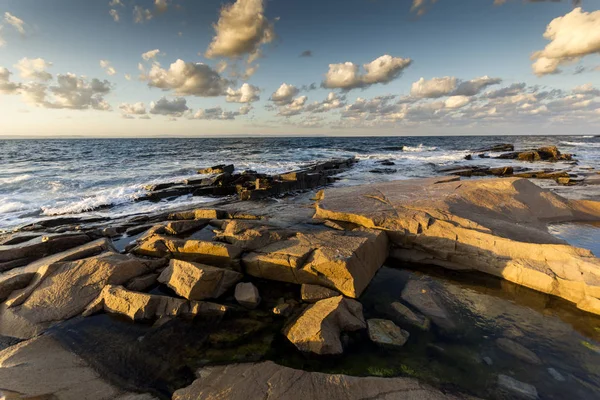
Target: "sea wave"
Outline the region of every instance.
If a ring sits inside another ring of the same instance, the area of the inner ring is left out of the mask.
[[[600,148],[600,143],[586,142],[577,142],[563,141],[559,143],[564,146],[581,147],[589,147]]]
[[[11,213],[13,212],[25,210],[27,206],[24,203],[12,201],[8,201],[4,202],[1,202],[0,207],[0,214]]]
[[[42,215],[51,216],[82,213],[92,211],[100,208],[118,205],[131,202],[142,192],[142,188],[137,185],[132,187],[115,188],[103,190],[92,196],[81,197],[76,199],[59,201],[51,205],[41,207],[42,211]]]
[[[25,175],[20,175],[12,177],[4,178],[0,178],[0,185],[6,185],[14,183],[22,182],[31,179],[33,176],[30,174],[23,174]]]
[[[424,146],[423,144],[419,144],[419,145],[415,147],[407,146],[403,146],[403,151],[406,152],[426,152],[435,151],[439,148],[438,147],[432,146]]]

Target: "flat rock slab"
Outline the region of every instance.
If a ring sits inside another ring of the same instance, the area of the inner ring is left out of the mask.
[[[257,399],[274,400],[284,399],[289,400],[352,400],[373,399],[390,400],[394,399],[413,400],[425,400],[460,399],[465,397],[445,394],[412,378],[402,378],[355,377],[344,375],[302,371],[286,367],[268,361],[254,364],[237,364],[225,366],[205,367],[197,372],[198,378],[190,386],[176,391],[173,395],[172,400],[222,399],[235,400]]]
[[[66,349],[50,336],[44,335],[15,345],[0,352],[0,397],[8,399],[45,399],[68,400],[155,400],[155,397],[148,394],[131,393],[116,387],[102,378],[86,361]]]
[[[300,351],[324,355],[343,354],[343,349],[340,336],[343,331],[354,331],[366,328],[366,324],[362,312],[362,305],[355,300],[345,298],[341,296],[322,300],[308,307],[299,317],[284,328],[283,333]]]
[[[0,262],[5,262],[20,259],[38,259],[53,254],[90,242],[91,238],[88,235],[81,233],[75,234],[51,235],[40,236],[20,243],[10,245],[0,245]]]
[[[301,286],[301,297],[302,301],[312,303],[325,299],[333,297],[339,296],[339,293],[331,289],[317,285],[303,284]]]
[[[538,399],[538,395],[537,390],[534,386],[517,380],[508,376],[504,375],[498,375],[498,387],[501,392],[504,392],[516,398],[533,400]]]
[[[242,260],[247,273],[254,276],[268,279],[300,284],[314,284],[328,287],[336,290],[349,297],[356,298],[361,294],[388,256],[388,242],[386,234],[381,231],[362,230],[349,232],[327,231],[306,234],[300,233],[289,239],[273,243],[258,250],[245,255]]]
[[[533,352],[522,345],[516,342],[506,338],[500,338],[496,340],[496,343],[501,350],[525,362],[535,365],[541,365],[542,363],[539,357]]]
[[[388,182],[356,187],[328,189],[317,205],[315,217],[350,222],[366,227],[385,230],[396,249],[391,252],[391,257],[407,262],[439,265],[446,268],[461,270],[478,270],[542,292],[558,296],[575,303],[582,310],[600,314],[600,261],[590,251],[573,247],[547,233],[547,223],[580,220],[600,220],[600,202],[565,199],[524,179],[508,178],[471,181],[453,181],[451,177],[447,179],[431,178]]]
[[[368,319],[367,323],[369,338],[375,343],[384,347],[402,347],[406,342],[410,336],[409,332],[405,331],[397,326],[391,321],[383,319]]]

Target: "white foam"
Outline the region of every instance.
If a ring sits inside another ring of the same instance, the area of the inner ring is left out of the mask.
[[[137,186],[131,187],[115,188],[98,191],[96,195],[83,197],[76,199],[59,201],[51,205],[41,207],[43,215],[51,216],[69,214],[74,214],[88,212],[103,206],[113,206],[131,202],[139,195],[142,189]]]
[[[28,180],[32,178],[32,175],[28,174],[24,174],[26,175],[20,175],[12,177],[4,178],[0,178],[0,185],[5,185],[9,184],[16,183]]]
[[[566,146],[585,147],[589,147],[600,148],[600,143],[582,142],[577,142],[563,141],[559,143]]]
[[[419,144],[419,145],[415,147],[407,146],[403,146],[403,151],[406,152],[425,152],[436,151],[438,148],[434,146],[423,146],[423,144]]]
[[[10,201],[4,201],[0,202],[0,214],[10,213],[12,212],[21,211],[26,209],[26,204],[20,202]]]

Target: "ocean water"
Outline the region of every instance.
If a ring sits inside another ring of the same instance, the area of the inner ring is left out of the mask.
[[[568,168],[576,172],[600,171],[600,137],[586,136],[511,136],[487,137],[412,137],[292,138],[92,139],[0,140],[0,231],[7,230],[45,218],[61,215],[82,216],[122,215],[163,210],[187,204],[197,204],[213,200],[209,198],[185,196],[174,201],[154,203],[145,201],[135,202],[135,198],[142,195],[147,184],[180,180],[195,175],[197,169],[222,163],[233,163],[238,171],[250,169],[265,173],[279,173],[295,169],[309,162],[341,157],[355,157],[361,161],[351,170],[341,175],[336,185],[353,185],[386,180],[404,179],[440,175],[438,169],[455,165],[472,165]],[[576,154],[580,162],[578,166],[560,163],[550,165],[521,163],[508,160],[480,159],[465,162],[464,157],[473,150],[499,143],[513,143],[517,149],[533,148],[545,145],[557,145],[561,151]],[[395,173],[379,174],[371,172],[383,160],[392,160],[395,164]],[[595,189],[600,195],[600,186],[574,190],[578,197],[595,197]]]

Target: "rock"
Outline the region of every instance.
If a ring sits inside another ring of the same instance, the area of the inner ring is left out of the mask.
[[[5,304],[0,307],[0,334],[23,338],[28,338],[38,334],[52,325],[80,314],[91,301],[98,296],[105,286],[111,284],[122,284],[137,276],[150,272],[160,266],[161,262],[138,259],[134,257],[111,252],[106,252],[100,255],[76,261],[51,263],[40,267],[37,271],[35,278],[27,287],[11,297]]]
[[[30,262],[47,256],[53,254],[58,253],[91,241],[88,235],[81,233],[75,234],[67,234],[39,236],[29,240],[10,245],[4,245],[0,246],[0,262],[7,262],[22,259],[26,259]]]
[[[196,220],[209,219],[207,220],[216,219],[220,219],[224,218],[228,215],[225,211],[216,209],[195,209],[195,210],[172,213],[168,215],[168,220]]]
[[[301,299],[306,302],[313,303],[317,302],[317,301],[333,297],[339,296],[339,293],[331,289],[323,287],[318,285],[302,284],[301,287]]]
[[[149,274],[143,275],[135,277],[128,282],[125,286],[128,290],[135,291],[144,291],[156,283],[159,276],[159,273],[151,273]]]
[[[538,161],[548,161],[552,162],[561,161],[568,161],[572,160],[572,154],[561,154],[556,146],[544,146],[546,147],[541,147],[535,150],[529,150],[506,153],[494,158],[503,159],[516,159],[520,161],[527,161],[531,162]]]
[[[552,377],[556,380],[560,382],[564,382],[566,380],[562,374],[555,369],[553,368],[548,368],[547,370]]]
[[[505,176],[512,175],[514,171],[512,167],[501,167],[499,168],[490,168],[489,170],[489,174],[496,176]]]
[[[493,360],[489,357],[485,356],[487,357],[482,357],[482,360],[489,366],[493,365]]]
[[[111,285],[106,285],[99,296],[88,305],[83,313],[84,317],[103,310],[110,313],[114,313],[124,315],[135,321],[153,319],[165,317],[176,317],[180,316],[187,317],[199,316],[216,317],[223,316],[227,310],[226,307],[218,304],[206,302],[190,301],[166,296],[154,295],[126,290],[123,286]]]
[[[206,220],[184,220],[169,222],[165,228],[165,232],[170,235],[179,235],[199,230],[208,225],[209,220],[205,219]]]
[[[370,173],[383,174],[392,174],[397,172],[397,170],[393,168],[376,168],[369,171]]]
[[[256,308],[259,304],[261,300],[258,290],[252,283],[243,283],[241,282],[236,285],[235,292],[235,298],[238,303],[243,306],[247,308],[252,309]]]
[[[362,312],[362,305],[355,300],[345,298],[341,296],[321,300],[307,308],[299,317],[284,328],[283,333],[300,351],[324,355],[343,354],[343,348],[340,339],[341,332],[352,331],[367,328]]]
[[[36,274],[33,272],[25,272],[20,274],[16,274],[8,277],[5,279],[0,280],[0,302],[6,300],[12,292],[16,290],[25,288],[31,281]]]
[[[420,329],[425,331],[429,330],[430,326],[430,320],[423,315],[410,309],[403,304],[399,302],[394,302],[390,304],[390,309],[389,316],[397,323],[403,324],[408,324],[416,327]]]
[[[540,156],[542,160],[554,159],[558,159],[561,153],[560,152],[556,146],[547,146],[539,148],[538,147],[537,151]]]
[[[290,315],[292,311],[292,306],[288,303],[278,303],[273,309],[273,314],[286,317]]]
[[[200,300],[219,297],[232,286],[242,279],[243,275],[237,272],[202,264],[171,259],[168,267],[159,276],[158,281],[165,284],[175,291],[177,294],[190,300]]]
[[[474,153],[497,152],[514,151],[514,145],[510,144],[497,144],[488,147],[477,149],[478,150],[473,150]]]
[[[55,339],[49,335],[43,335],[22,343],[17,344],[0,352],[0,397],[4,399],[75,400],[91,399],[96,400],[156,400],[153,396],[146,394],[139,394],[123,391],[102,378],[96,370],[83,359],[65,348]]]
[[[536,388],[532,385],[525,383],[519,381],[515,379],[505,375],[498,375],[498,385],[499,389],[519,398],[530,399],[534,400],[538,398],[538,394]]]
[[[456,270],[478,270],[529,288],[560,297],[576,304],[578,308],[600,315],[600,260],[587,250],[573,247],[548,233],[546,224],[573,221],[600,221],[600,202],[566,199],[527,180],[512,177],[469,181],[452,181],[452,177],[385,182],[359,187],[343,187],[326,190],[324,198],[316,204],[316,218],[351,222],[370,229],[384,229],[394,247],[389,256],[404,262],[435,265]]]
[[[517,155],[517,160],[522,161],[527,161],[532,162],[541,160],[540,154],[536,151],[524,151],[526,152],[522,152]]]
[[[335,289],[349,297],[358,297],[387,258],[388,253],[387,238],[385,233],[381,231],[369,231],[363,230],[350,232],[330,231],[324,231],[304,234],[300,233],[286,240],[276,242],[255,251],[245,254],[242,260],[248,274],[262,278],[300,284],[316,284]]]
[[[231,220],[226,222],[220,227],[223,231],[215,236],[217,240],[223,241],[247,250],[255,250],[266,246],[275,242],[284,240],[295,234],[292,231],[271,226],[266,225],[260,221],[242,220]]]
[[[394,378],[362,377],[303,371],[277,365],[271,361],[267,362],[205,367],[197,371],[198,378],[190,386],[176,391],[173,395],[172,400],[222,399],[237,400],[255,399],[318,400],[402,399],[436,400],[465,398],[443,393],[412,378],[398,377]]]
[[[198,170],[198,174],[215,174],[230,173],[230,174],[234,172],[234,165],[228,165],[223,164],[215,166]]]
[[[473,159],[471,154],[469,154],[464,157],[465,160],[469,160],[469,161]]]
[[[383,161],[378,161],[377,163],[384,166],[392,166],[396,165],[393,161],[387,160],[381,160]]]
[[[400,328],[391,321],[383,319],[368,319],[367,323],[369,338],[375,343],[382,346],[399,347],[403,346],[409,338],[410,334]]]
[[[191,240],[179,239],[161,235],[155,234],[142,241],[132,252],[136,254],[153,257],[172,257],[177,259],[213,265],[239,270],[239,259],[243,249],[236,246],[224,243],[199,240]]]
[[[434,298],[435,294],[432,288],[424,280],[411,280],[406,285],[402,291],[401,296],[403,300],[404,300],[424,314],[437,325],[444,329],[451,331],[456,329],[457,327],[448,311]]]
[[[537,355],[528,349],[521,345],[509,339],[505,338],[500,338],[496,340],[497,346],[503,351],[525,362],[535,365],[541,365],[542,362]]]

